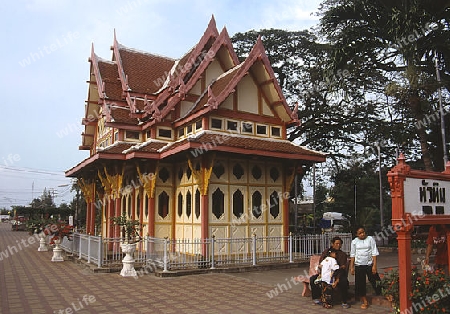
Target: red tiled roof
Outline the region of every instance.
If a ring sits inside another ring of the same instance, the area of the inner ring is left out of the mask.
[[[121,84],[119,80],[118,69],[117,64],[112,62],[102,60],[98,60],[98,66],[102,80],[105,84],[105,92],[108,99],[113,100],[122,100],[122,89]]]
[[[224,133],[208,131],[204,132],[174,143],[162,149],[161,152],[172,150],[189,142],[201,144],[209,150],[214,150],[218,147],[226,147],[242,149],[250,151],[261,151],[278,153],[291,154],[298,156],[312,156],[320,158],[326,158],[324,153],[314,151],[297,145],[287,140],[279,140],[264,138],[256,138],[248,136],[229,134],[231,133]]]
[[[131,118],[130,116],[130,112],[129,107],[118,108],[118,106],[111,106],[111,116],[114,120],[114,122],[137,125],[138,121],[136,118]]]
[[[128,85],[133,92],[152,94],[159,90],[161,86],[158,86],[155,82],[162,79],[164,80],[175,62],[173,59],[148,53],[142,52],[127,48],[121,45],[120,45],[119,50],[124,72],[128,77]]]
[[[98,149],[98,152],[101,153],[120,154],[125,150],[130,148],[132,146],[136,144],[134,143],[117,142],[112,145],[103,149]]]
[[[164,147],[169,143],[165,142],[155,141],[150,141],[140,144],[136,145],[130,148],[127,152],[133,152],[137,151],[141,152],[158,153],[160,149]]]

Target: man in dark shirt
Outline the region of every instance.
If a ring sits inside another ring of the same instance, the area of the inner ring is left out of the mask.
[[[443,270],[444,272],[448,274],[448,265],[447,234],[447,230],[446,225],[441,225],[437,224],[430,227],[428,236],[427,241],[427,246],[425,264],[429,266],[429,260],[430,256],[433,251],[434,247],[436,247],[436,251],[434,263],[435,263],[434,268]]]
[[[342,301],[342,308],[348,308],[350,307],[347,302],[348,296],[348,292],[349,284],[347,276],[348,276],[347,264],[348,258],[347,254],[341,250],[342,245],[343,241],[340,237],[336,236],[331,241],[331,248],[337,249],[336,256],[336,260],[339,265],[340,273],[340,277],[339,282],[336,288],[340,293]],[[315,280],[318,278],[319,274],[310,277],[310,283],[311,295],[313,300],[315,304],[321,304],[320,298],[322,293],[320,285],[315,284]],[[319,261],[319,265],[327,256],[328,252],[331,249],[327,248],[322,254]]]

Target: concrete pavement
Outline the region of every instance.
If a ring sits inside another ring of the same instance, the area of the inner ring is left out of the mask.
[[[296,268],[238,273],[215,273],[163,278],[150,274],[136,278],[123,278],[117,273],[93,273],[81,265],[68,261],[55,263],[51,262],[52,252],[38,252],[38,242],[36,236],[31,236],[26,232],[12,231],[9,223],[0,223],[0,314],[17,313],[68,313],[206,313],[327,313],[341,311],[352,313],[389,313],[389,308],[385,306],[371,305],[368,310],[361,310],[358,304],[352,304],[352,308],[346,310],[336,305],[331,311],[312,304],[312,300],[301,296],[302,284],[295,285],[290,278],[304,274],[309,265]],[[380,267],[397,266],[397,253],[383,253],[379,261]],[[276,287],[281,288],[277,295],[273,292]]]

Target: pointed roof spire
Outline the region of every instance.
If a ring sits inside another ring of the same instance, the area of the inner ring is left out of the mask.
[[[214,16],[214,14],[212,14],[210,21],[208,25],[209,28],[210,26],[216,28],[216,22]]]

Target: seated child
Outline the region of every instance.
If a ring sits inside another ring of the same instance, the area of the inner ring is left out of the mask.
[[[332,248],[328,251],[328,256],[321,262],[320,267],[321,271],[320,276],[320,280],[322,284],[322,303],[325,308],[331,308],[333,304],[332,295],[332,289],[336,287],[339,281],[338,270],[339,266],[336,260],[336,250]]]

